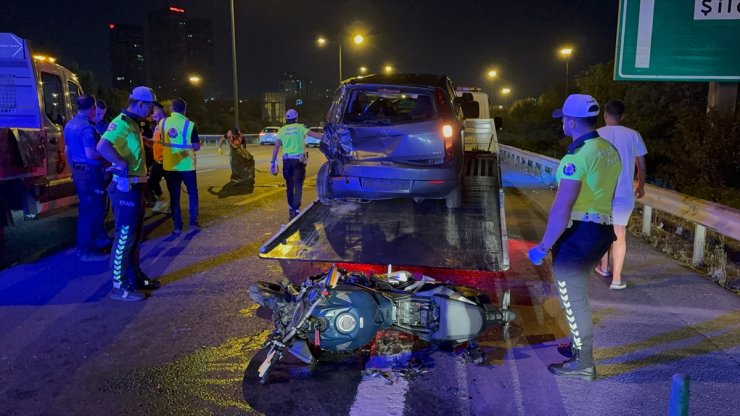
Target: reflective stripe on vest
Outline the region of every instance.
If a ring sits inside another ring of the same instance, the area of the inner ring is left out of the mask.
[[[163,149],[163,166],[165,170],[176,171],[190,171],[195,170],[195,156],[190,137],[192,133],[191,125],[191,121],[181,114],[177,113],[173,113],[171,117],[163,119],[161,123],[160,136]],[[169,121],[170,127],[166,127]]]

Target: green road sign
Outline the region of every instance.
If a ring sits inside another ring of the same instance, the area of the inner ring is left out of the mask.
[[[728,82],[740,82],[740,0],[620,0],[619,20],[615,59],[615,80],[713,81]]]

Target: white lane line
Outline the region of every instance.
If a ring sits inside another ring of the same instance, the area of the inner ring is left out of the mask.
[[[208,172],[218,170],[214,168],[215,169],[207,169],[201,170],[197,170],[197,173]]]
[[[215,154],[199,154],[198,153],[197,158],[203,158],[219,156],[221,155]]]
[[[650,60],[654,11],[654,0],[641,0],[640,2],[636,48],[635,67],[638,68],[650,68]]]
[[[463,416],[468,416],[472,415],[470,407],[472,400],[468,400],[469,394],[468,387],[467,366],[465,361],[455,357],[455,370],[458,387],[458,394],[457,394],[460,413],[459,414]]]
[[[409,387],[409,382],[404,377],[398,376],[391,385],[384,377],[376,377],[365,375],[358,385],[355,399],[349,413],[350,416],[403,416],[404,412],[406,393]]]

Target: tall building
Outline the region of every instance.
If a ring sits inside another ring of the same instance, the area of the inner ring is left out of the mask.
[[[133,87],[146,84],[146,66],[144,40],[144,32],[142,26],[125,24],[116,24],[110,23],[109,30],[111,60],[112,84],[115,88],[130,91]]]
[[[280,91],[284,93],[289,97],[304,98],[307,96],[307,82],[295,73],[291,72],[284,72],[280,78],[279,87]]]
[[[282,92],[267,92],[262,95],[262,108],[261,114],[262,120],[268,124],[277,125],[281,125],[285,123],[286,101],[286,93]]]
[[[189,18],[186,23],[186,42],[187,54],[186,70],[190,74],[200,75],[204,80],[205,85],[212,84],[214,69],[214,41],[212,24],[210,20],[202,18]]]
[[[148,34],[150,63],[148,69],[151,85],[157,93],[165,97],[174,97],[187,81],[187,32],[186,27],[187,21],[184,9],[178,7],[170,6],[149,13],[148,24]]]

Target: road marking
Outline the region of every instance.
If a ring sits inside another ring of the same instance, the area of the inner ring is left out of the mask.
[[[219,156],[218,154],[200,154],[196,157],[199,158],[203,158]]]
[[[364,375],[357,388],[355,399],[349,413],[350,416],[373,416],[404,415],[406,393],[409,387],[409,381],[401,376],[397,376],[390,385],[384,377],[375,377],[368,375]]]
[[[636,46],[635,67],[638,68],[649,68],[650,64],[650,58],[652,37],[654,10],[654,0],[641,0],[639,8],[638,30]]]
[[[285,192],[285,189],[281,187],[282,188],[277,188],[273,189],[261,194],[233,204],[239,206],[248,204],[265,198],[272,195],[277,194],[275,193]]]
[[[212,169],[210,169],[198,170],[197,173],[208,172],[218,170],[214,168]]]

